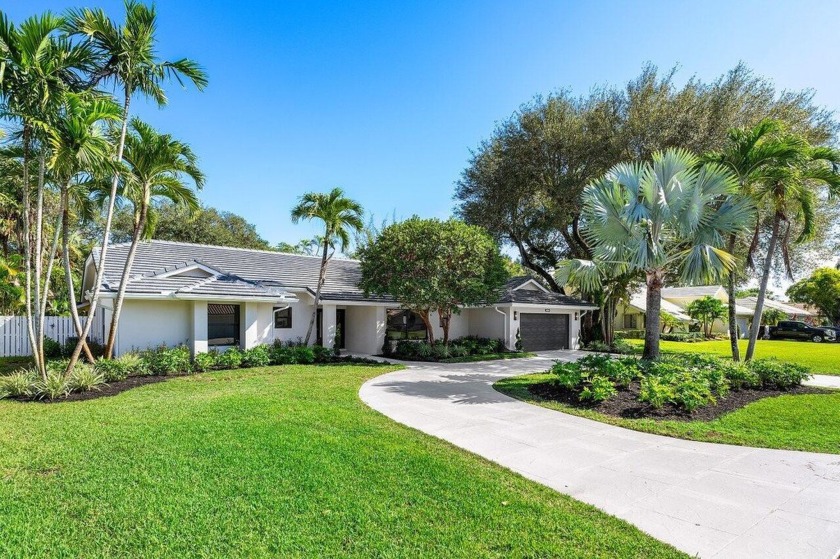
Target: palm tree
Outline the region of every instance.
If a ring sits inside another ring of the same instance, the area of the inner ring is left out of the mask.
[[[751,216],[751,206],[737,195],[737,183],[732,174],[717,164],[700,164],[699,159],[685,150],[671,149],[653,154],[653,162],[622,163],[613,167],[606,175],[590,184],[584,191],[583,200],[584,235],[593,248],[593,265],[581,266],[578,272],[589,286],[596,286],[599,281],[598,268],[605,265],[624,266],[644,273],[647,292],[644,359],[655,359],[659,357],[661,293],[668,272],[675,271],[685,283],[711,282],[735,266],[732,255],[721,249],[725,236],[741,231]]]
[[[784,127],[780,121],[765,119],[753,128],[731,129],[728,133],[728,142],[723,151],[710,153],[704,156],[704,160],[721,164],[735,174],[742,195],[751,196],[755,186],[767,178],[769,169],[795,155],[796,147],[779,136]],[[727,282],[728,306],[728,323],[732,357],[735,362],[740,361],[736,315],[736,301],[735,290],[737,279],[737,269],[732,269],[728,274]],[[738,246],[738,235],[732,233],[727,240],[727,252],[735,256]]]
[[[156,51],[157,16],[155,8],[132,0],[125,0],[126,18],[123,25],[116,24],[100,9],[71,10],[67,12],[65,29],[72,35],[81,35],[87,37],[93,48],[100,56],[100,65],[93,73],[93,83],[110,82],[123,92],[123,118],[115,159],[118,163],[122,160],[128,126],[131,102],[134,94],[139,93],[153,99],[161,106],[166,104],[167,100],[162,84],[165,79],[174,78],[183,85],[184,79],[190,80],[200,91],[207,85],[207,77],[202,68],[192,60],[160,61]],[[119,166],[116,165],[109,194],[98,269],[90,302],[89,317],[93,317],[99,301],[118,186],[120,181]],[[78,357],[83,339],[87,336],[92,320],[86,323],[84,335],[72,354]]]
[[[840,151],[833,148],[812,146],[804,137],[786,133],[780,141],[790,145],[791,151],[786,157],[781,158],[768,168],[762,181],[756,185],[753,195],[760,207],[767,208],[771,215],[771,230],[764,261],[745,360],[753,358],[761,322],[768,283],[777,249],[780,245],[785,266],[790,274],[788,247],[791,240],[792,226],[796,223],[802,229],[794,243],[812,239],[816,233],[814,209],[818,201],[818,191],[826,186],[830,197],[840,195]],[[786,230],[782,234],[783,223]]]
[[[70,373],[75,365],[89,332],[90,316],[84,328],[81,326],[75,299],[69,253],[72,189],[82,188],[90,177],[108,167],[112,148],[104,124],[119,121],[122,115],[120,107],[109,98],[90,94],[80,94],[66,93],[64,97],[64,105],[59,118],[54,122],[42,123],[51,152],[49,168],[59,182],[61,195],[60,216],[63,262],[70,303],[70,309],[77,331],[84,333],[68,363],[66,374]]]
[[[203,188],[205,177],[197,165],[197,158],[190,146],[174,139],[169,134],[160,134],[149,125],[135,118],[131,122],[131,132],[126,135],[123,158],[127,169],[120,173],[124,184],[122,197],[133,206],[134,224],[131,242],[121,279],[106,344],[104,357],[108,360],[112,356],[121,310],[139,240],[152,238],[155,220],[149,218],[154,209],[153,203],[157,200],[168,200],[193,212],[201,207],[195,193],[185,182],[185,177],[190,177],[198,189]]]
[[[298,204],[291,211],[292,222],[297,223],[302,219],[310,220],[315,219],[321,220],[324,224],[324,234],[322,238],[320,273],[315,295],[313,312],[306,335],[305,344],[309,343],[315,322],[322,289],[326,276],[328,262],[332,258],[335,245],[339,244],[342,251],[346,250],[350,243],[351,232],[360,232],[364,226],[363,218],[364,214],[362,206],[357,202],[344,196],[343,189],[335,188],[328,193],[307,193],[300,197]]]
[[[45,373],[43,350],[43,313],[39,310],[46,307],[46,293],[48,285],[44,283],[42,302],[43,232],[44,186],[46,153],[42,138],[38,137],[34,120],[46,121],[56,111],[63,92],[84,89],[82,75],[91,68],[92,54],[86,42],[75,44],[65,37],[58,35],[64,20],[48,12],[26,19],[17,27],[0,11],[0,54],[2,58],[2,78],[0,82],[2,97],[2,111],[5,116],[21,122],[22,162],[22,234],[25,277],[25,308],[27,317],[28,333],[36,368]],[[33,235],[30,170],[33,148],[40,153],[35,211],[34,240]]]

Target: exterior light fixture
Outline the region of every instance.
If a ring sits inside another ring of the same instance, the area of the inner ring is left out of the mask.
[[[516,321],[518,320],[518,311],[513,311],[513,320]]]

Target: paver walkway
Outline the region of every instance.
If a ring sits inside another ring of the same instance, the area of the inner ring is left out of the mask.
[[[463,364],[411,364],[409,368],[372,379],[362,386],[359,397],[368,405],[395,420],[483,456],[529,478],[628,521],[644,531],[691,554],[707,558],[733,557],[835,558],[840,550],[840,455],[761,449],[681,440],[629,430],[527,404],[496,392],[491,385],[501,378],[548,369],[554,359],[573,360],[583,355],[578,352],[551,352],[529,359]]]

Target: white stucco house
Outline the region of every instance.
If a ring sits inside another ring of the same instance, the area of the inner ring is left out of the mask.
[[[677,287],[662,288],[661,310],[673,315],[684,324],[685,328],[693,321],[687,313],[686,309],[691,302],[706,296],[717,298],[726,305],[729,299],[725,287],[718,285],[709,285],[705,286]],[[617,308],[616,330],[630,330],[643,329],[646,310],[646,291],[643,289],[633,294],[628,303]],[[736,298],[736,318],[740,337],[747,337],[754,314],[756,302],[756,297]],[[789,319],[802,320],[814,315],[807,310],[770,299],[765,299],[764,308],[773,308],[784,312]],[[717,320],[711,329],[716,333],[728,333],[728,324]]]
[[[246,349],[265,342],[303,340],[314,308],[314,298],[321,258],[287,253],[153,240],[139,244],[122,311],[115,349],[116,354],[163,345],[187,344],[194,354],[217,348],[236,346]],[[577,349],[581,315],[598,308],[579,299],[551,292],[529,277],[517,277],[508,282],[498,300],[479,307],[466,308],[450,322],[451,338],[469,335],[500,339],[512,350],[519,331],[525,350]],[[331,348],[335,339],[348,353],[380,354],[387,330],[398,331],[407,318],[398,301],[388,297],[366,297],[358,285],[361,275],[359,261],[335,258],[330,262],[318,312],[316,334],[311,341]],[[110,245],[103,282],[101,306],[109,325],[129,244]],[[81,290],[87,300],[95,283],[99,251],[96,247],[86,261]],[[436,338],[442,334],[437,318],[433,317]]]

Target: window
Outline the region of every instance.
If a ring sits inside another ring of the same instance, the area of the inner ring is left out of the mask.
[[[408,310],[390,309],[387,312],[387,336],[392,339],[426,339],[426,327],[420,316],[413,312]]]
[[[634,314],[624,314],[624,329],[638,329],[638,324],[637,319],[638,315]]]
[[[280,328],[287,329],[292,328],[292,308],[287,308],[282,310],[278,310],[278,308],[274,308],[274,328]]]
[[[208,304],[208,346],[220,346],[239,345],[240,325],[240,305],[215,304]]]

